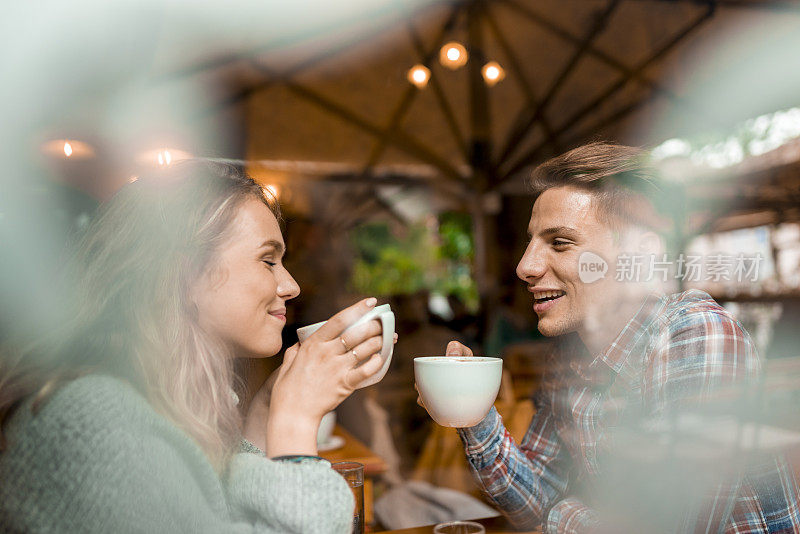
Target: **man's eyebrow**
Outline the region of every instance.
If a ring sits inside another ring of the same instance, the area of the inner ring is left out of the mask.
[[[258,248],[258,250],[269,248],[273,248],[278,254],[283,254],[284,250],[284,245],[280,241],[274,240],[267,240],[261,244]]]
[[[544,236],[548,236],[558,234],[573,236],[579,235],[579,231],[573,228],[565,226],[559,226],[547,228],[541,231],[538,235]]]

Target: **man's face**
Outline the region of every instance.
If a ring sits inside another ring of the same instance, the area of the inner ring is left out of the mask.
[[[603,322],[602,314],[610,312],[615,306],[615,298],[621,295],[621,284],[614,281],[614,267],[611,259],[616,258],[619,248],[612,229],[598,218],[593,194],[571,186],[548,189],[534,203],[528,229],[530,241],[516,271],[518,277],[525,281],[534,297],[534,310],[539,317],[538,328],[545,336],[556,336],[575,331],[580,332]],[[590,252],[601,257],[609,267],[604,277],[591,283],[583,283],[579,276],[579,258],[583,252]]]

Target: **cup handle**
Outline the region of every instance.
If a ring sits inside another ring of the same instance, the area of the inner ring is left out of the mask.
[[[383,344],[382,342],[381,357],[384,359],[388,358],[389,353],[392,349],[394,343],[393,336],[395,328],[395,317],[393,312],[386,312],[378,316],[382,324]]]
[[[367,378],[355,387],[358,389],[375,384],[381,380],[387,372],[391,359],[394,343],[393,337],[395,326],[395,317],[393,312],[388,311],[375,317],[381,321],[383,340],[381,351],[381,357],[383,361],[383,367],[373,375]]]

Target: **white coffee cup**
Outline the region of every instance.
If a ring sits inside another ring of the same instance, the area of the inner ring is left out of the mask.
[[[322,418],[318,429],[317,440],[317,444],[320,445],[327,444],[332,436],[336,421],[336,414],[334,410],[325,414]]]
[[[435,422],[442,426],[460,428],[474,426],[484,418],[491,408],[497,396],[501,384],[502,368],[502,359],[487,357],[456,357],[435,356],[414,358],[414,368],[416,385],[423,404]]]
[[[383,362],[381,369],[375,374],[367,378],[356,386],[355,390],[361,388],[377,383],[384,377],[388,370],[390,364],[394,346],[395,318],[389,304],[384,304],[373,308],[348,327],[345,331],[353,327],[367,322],[371,320],[376,319],[380,321],[382,325],[382,346],[380,356]],[[324,321],[300,328],[297,331],[298,338],[301,343],[328,321]]]

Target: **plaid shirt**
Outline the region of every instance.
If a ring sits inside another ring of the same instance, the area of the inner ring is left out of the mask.
[[[766,454],[716,478],[698,495],[699,482],[686,476],[700,462],[676,467],[672,493],[665,500],[663,490],[670,485],[670,472],[663,469],[665,454],[649,464],[658,468],[648,472],[647,462],[635,461],[630,452],[658,454],[663,435],[642,433],[641,421],[670,421],[670,415],[680,409],[708,407],[726,386],[750,383],[759,375],[760,363],[752,340],[735,319],[704,292],[693,290],[664,297],[650,296],[617,337],[598,357],[574,361],[545,380],[533,399],[538,409],[520,446],[514,442],[494,407],[482,422],[471,428],[459,429],[472,470],[483,491],[516,526],[530,528],[543,525],[545,532],[566,533],[600,530],[604,532],[670,530],[717,533],[800,532],[799,492],[792,472],[781,455]],[[602,500],[611,487],[622,496],[612,503]],[[627,421],[639,421],[636,432],[622,433]],[[608,452],[616,452],[617,464],[603,462]],[[685,450],[697,451],[696,441],[685,441]],[[612,509],[616,517],[601,516],[600,510]],[[710,448],[711,458],[721,458],[722,451]],[[670,448],[674,452],[677,434],[673,433]],[[639,524],[631,525],[630,518],[638,514]],[[650,520],[652,528],[641,529]]]

